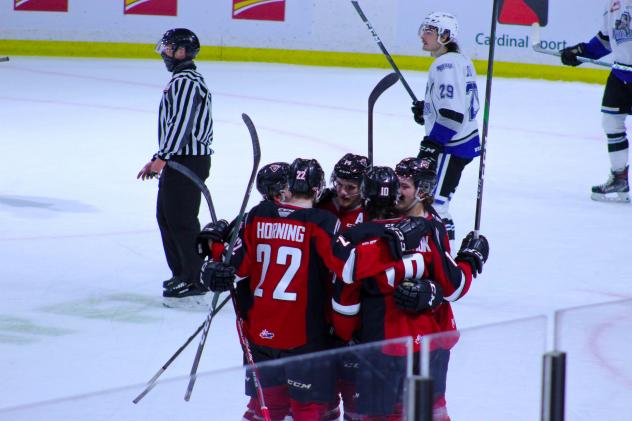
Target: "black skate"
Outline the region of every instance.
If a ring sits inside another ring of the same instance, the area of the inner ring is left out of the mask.
[[[197,284],[190,282],[180,280],[171,288],[165,289],[163,292],[163,306],[171,308],[179,308],[197,310],[197,309],[208,310],[209,306],[209,303],[206,296],[206,291],[202,290]]]
[[[163,285],[162,283],[164,289],[173,289],[180,281],[174,276],[173,275],[170,279],[163,281]]]
[[[616,171],[612,171],[606,183],[592,187],[592,192],[591,199],[597,201],[630,203],[628,176],[628,165],[624,170]]]

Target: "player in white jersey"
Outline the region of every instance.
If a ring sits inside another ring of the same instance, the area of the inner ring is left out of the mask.
[[[597,59],[612,53],[614,57],[614,64],[606,84],[602,104],[602,123],[608,142],[608,149],[611,166],[611,173],[609,179],[603,184],[592,187],[592,200],[604,201],[630,202],[628,176],[628,153],[629,145],[626,133],[625,120],[628,114],[632,114],[632,0],[608,0],[603,16],[602,26],[598,34],[587,43],[581,43],[561,50],[562,63],[573,67],[582,63],[576,57],[583,57]]]
[[[475,69],[470,59],[462,54],[457,43],[458,25],[456,18],[449,13],[437,12],[426,16],[419,29],[419,35],[423,44],[423,50],[430,52],[435,59],[429,70],[424,102],[420,100],[412,105],[415,122],[424,125],[426,134],[420,145],[419,159],[428,157],[438,162],[438,181],[433,194],[435,198],[435,208],[443,220],[447,230],[450,241],[454,243],[455,231],[454,223],[449,212],[449,203],[459,183],[463,169],[476,157],[480,155],[480,142],[476,116],[480,107],[479,103]]]

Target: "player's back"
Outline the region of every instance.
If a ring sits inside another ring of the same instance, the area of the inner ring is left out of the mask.
[[[394,260],[386,243],[376,246],[378,239],[383,237],[386,225],[400,221],[398,220],[373,221],[352,227],[342,235],[343,241],[348,241],[356,246],[346,264],[343,279],[337,281],[334,298],[334,304],[336,328],[343,336],[350,336],[349,332],[357,328],[356,336],[362,343],[407,336],[419,337],[428,334],[438,332],[438,327],[430,314],[417,314],[405,313],[396,307],[393,298],[394,291],[403,279],[420,279],[425,271],[424,256],[419,252],[410,253],[403,256],[401,260]],[[418,341],[414,349],[418,350]]]
[[[249,289],[252,296],[252,304],[247,311],[247,331],[252,342],[262,346],[278,349],[292,349],[323,340],[327,334],[326,311],[329,302],[326,289],[332,278],[325,264],[325,248],[331,248],[332,236],[337,229],[338,221],[332,214],[319,209],[294,207],[290,205],[281,205],[270,202],[263,202],[250,210],[243,234],[244,244],[247,257],[239,266],[238,273],[239,277],[249,276]]]

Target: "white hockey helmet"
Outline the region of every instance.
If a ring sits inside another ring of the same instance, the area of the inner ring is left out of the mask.
[[[432,12],[423,21],[419,29],[418,34],[420,37],[424,31],[431,29],[436,29],[439,36],[439,42],[444,45],[450,42],[455,42],[458,34],[458,23],[456,17],[450,13],[442,12]],[[441,37],[446,37],[447,41],[441,41]]]

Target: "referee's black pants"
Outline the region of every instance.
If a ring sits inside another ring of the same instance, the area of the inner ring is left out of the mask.
[[[200,229],[198,216],[201,200],[201,192],[197,186],[185,176],[166,165],[159,179],[159,187],[157,199],[157,211],[156,215],[161,234],[166,259],[173,276],[183,281],[197,281],[203,259],[198,256],[195,249],[195,242]],[[210,169],[210,156],[174,156],[170,159],[189,168],[203,181],[207,180]]]

